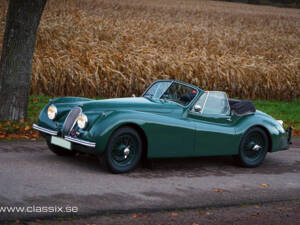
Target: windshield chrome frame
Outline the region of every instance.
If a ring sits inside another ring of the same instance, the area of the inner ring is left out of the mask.
[[[193,99],[191,100],[189,104],[185,106],[174,101],[172,101],[165,99],[161,99],[161,97],[165,92],[161,94],[162,95],[158,98],[155,99],[158,99],[163,100],[174,103],[184,108],[188,108],[193,104],[195,103],[195,99],[197,101],[199,97],[199,95],[203,92],[204,94],[204,91],[203,91],[197,87],[196,86],[185,83],[179,81],[173,80],[158,80],[154,82],[153,82],[144,92],[141,96],[141,97],[145,97],[144,96],[151,87],[155,84],[159,82],[170,82],[170,84],[166,90],[167,91],[170,86],[174,83],[175,83],[188,87],[195,89],[197,92],[197,93]]]
[[[154,82],[145,90],[147,91],[143,91],[145,92],[141,95],[141,97],[145,97],[144,96],[152,86],[154,86],[156,83],[161,82],[170,82],[170,83],[166,90],[175,82],[172,80],[159,80]],[[161,97],[164,93],[164,91],[159,98],[156,99],[160,99]]]

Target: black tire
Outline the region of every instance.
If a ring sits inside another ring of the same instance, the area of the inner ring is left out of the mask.
[[[268,138],[266,132],[262,129],[258,127],[253,127],[248,130],[244,135],[241,141],[239,148],[239,153],[236,157],[235,155],[234,158],[239,165],[244,167],[251,168],[259,166],[263,161],[266,156],[267,152],[268,152],[269,144]],[[255,146],[259,146],[257,147],[255,149]]]
[[[51,151],[57,155],[60,156],[73,156],[77,153],[75,151],[71,151],[55,145],[51,144],[50,141],[47,141],[47,144],[50,150]]]
[[[100,157],[100,162],[104,163],[107,168],[113,173],[125,173],[135,169],[141,159],[142,155],[142,141],[140,136],[136,130],[130,127],[121,127],[112,134],[106,147],[104,155]],[[127,147],[127,152],[125,151]]]

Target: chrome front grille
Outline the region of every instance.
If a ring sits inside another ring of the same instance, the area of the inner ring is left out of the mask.
[[[68,135],[69,135],[69,134],[71,130],[74,126],[76,122],[78,117],[82,111],[83,110],[79,107],[74,107],[69,113],[65,120],[62,128],[62,132],[63,136]]]

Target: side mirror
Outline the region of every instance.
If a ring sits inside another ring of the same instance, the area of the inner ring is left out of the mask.
[[[201,110],[201,106],[197,104],[194,106],[194,111],[196,112],[200,112]]]

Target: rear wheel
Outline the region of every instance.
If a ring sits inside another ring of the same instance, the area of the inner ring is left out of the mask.
[[[106,165],[111,172],[116,173],[124,173],[129,171],[135,168],[138,164],[141,158],[142,154],[142,141],[137,131],[130,127],[122,127],[113,133],[107,145],[103,160]]]
[[[268,139],[267,135],[264,130],[258,127],[254,127],[249,129],[244,136],[241,141],[239,149],[239,155],[238,155],[234,157],[238,164],[244,167],[248,167],[250,168],[259,166],[263,161],[266,155],[269,146]]]
[[[60,156],[73,156],[77,153],[74,151],[68,150],[58,146],[51,144],[51,142],[49,141],[47,141],[47,144],[50,150],[51,151],[57,155]]]

